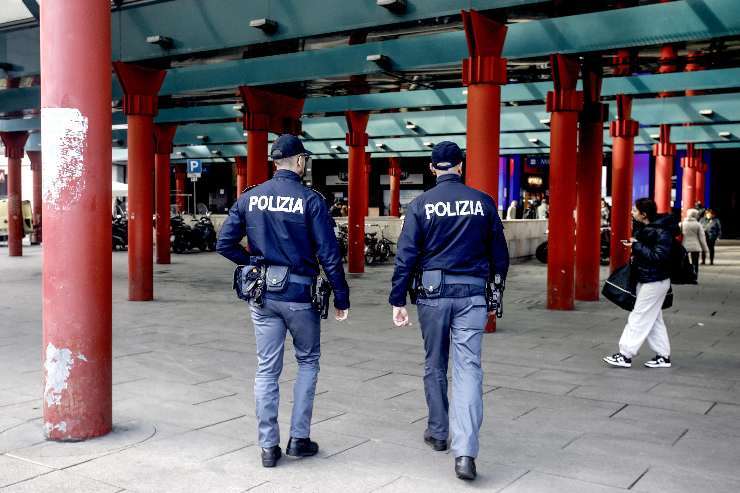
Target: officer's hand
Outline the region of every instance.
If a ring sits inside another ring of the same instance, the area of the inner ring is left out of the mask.
[[[348,317],[349,310],[344,310],[336,309],[335,314],[335,320],[340,321],[340,322],[346,320]]]
[[[409,320],[409,316],[406,307],[397,307],[393,306],[393,322],[397,327],[410,326],[411,324]]]

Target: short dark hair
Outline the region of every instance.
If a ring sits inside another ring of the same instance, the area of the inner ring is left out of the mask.
[[[635,202],[635,206],[638,211],[646,215],[649,221],[652,222],[656,219],[657,215],[657,207],[656,202],[649,198],[640,198]]]

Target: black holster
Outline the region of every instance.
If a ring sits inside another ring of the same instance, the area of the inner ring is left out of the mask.
[[[332,288],[327,279],[319,276],[312,286],[312,303],[314,307],[319,313],[321,319],[327,319],[328,315],[330,300],[330,296],[332,292]]]
[[[497,318],[502,318],[503,314],[503,295],[505,288],[505,282],[499,274],[495,274],[493,281],[489,281],[486,285],[486,293],[487,311],[490,313],[495,312]]]
[[[235,269],[233,283],[233,288],[236,292],[238,298],[251,303],[259,307],[264,306],[264,297],[266,282],[266,266],[255,266],[251,265],[247,266],[240,265]]]

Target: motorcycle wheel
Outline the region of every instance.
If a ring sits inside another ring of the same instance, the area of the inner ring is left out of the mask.
[[[365,261],[367,265],[371,265],[375,263],[375,256],[370,253],[366,254],[365,255]]]
[[[547,257],[548,249],[547,251],[548,242],[546,241],[542,243],[536,248],[535,255],[535,257],[542,263],[546,264],[547,262]]]

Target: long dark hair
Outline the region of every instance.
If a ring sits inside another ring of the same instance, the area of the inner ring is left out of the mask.
[[[635,206],[638,211],[646,215],[649,221],[652,222],[657,218],[657,205],[652,199],[648,198],[640,198],[635,202]]]

